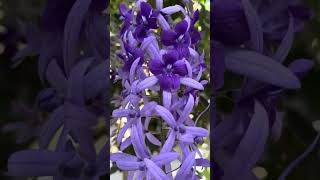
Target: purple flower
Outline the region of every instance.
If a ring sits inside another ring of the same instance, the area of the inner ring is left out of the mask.
[[[136,18],[137,27],[136,28],[134,32],[134,35],[139,41],[143,41],[144,38],[147,37],[147,34],[150,29],[156,29],[158,28],[157,23],[157,16],[159,15],[160,11],[156,10],[153,10],[151,5],[150,4],[143,1],[142,1],[140,5],[140,11],[138,11]]]
[[[167,91],[176,90],[180,87],[180,77],[183,77],[188,74],[187,69],[185,62],[185,60],[179,60],[178,57],[177,53],[174,51],[172,51],[165,54],[162,57],[162,61],[159,59],[154,59],[149,63],[150,71],[155,75],[158,77],[160,86],[163,89]]]
[[[188,56],[190,53],[188,48],[191,42],[190,36],[188,32],[188,31],[190,24],[186,21],[188,20],[183,20],[181,21],[175,25],[174,30],[163,30],[163,32],[161,34],[161,42],[166,46],[174,46],[177,52],[179,58],[188,57]]]

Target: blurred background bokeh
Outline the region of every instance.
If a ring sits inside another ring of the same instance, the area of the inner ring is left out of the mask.
[[[0,179],[6,179],[3,174],[6,170],[6,163],[9,156],[12,152],[30,147],[36,142],[36,138],[30,134],[29,128],[37,128],[36,124],[42,114],[34,111],[34,102],[37,94],[42,87],[37,74],[37,56],[29,57],[19,66],[13,70],[11,60],[18,50],[24,48],[26,41],[25,37],[28,25],[38,23],[40,15],[46,1],[42,0],[0,0],[0,127],[1,131],[0,140]],[[302,88],[298,91],[289,92],[282,102],[280,107],[285,113],[284,127],[283,132],[279,141],[275,143],[269,143],[264,156],[255,170],[261,179],[270,180],[276,179],[284,168],[294,159],[303,152],[316,136],[317,132],[314,126],[320,119],[320,0],[304,0],[313,10],[315,14],[314,19],[306,25],[305,29],[300,33],[296,34],[296,38],[294,42],[294,46],[287,59],[286,63],[298,58],[306,58],[314,60],[315,66],[311,73],[307,75],[302,84]],[[288,178],[290,180],[316,180],[320,179],[320,144],[299,166],[295,168]],[[123,0],[112,0],[109,8],[110,18],[111,45],[110,49],[111,53],[111,62],[117,62],[115,53],[118,48],[116,35],[120,28],[120,22],[117,5]],[[197,24],[198,28],[203,34],[203,39],[200,46],[200,49],[204,48],[209,53],[209,8],[208,6],[209,2],[205,0],[197,1],[198,7],[202,9],[202,14],[199,23]],[[15,129],[12,132],[9,124],[27,122],[27,124],[21,124],[21,129]],[[165,6],[172,4],[182,4],[182,0],[165,0]],[[205,114],[200,122],[203,123],[202,127],[208,125],[208,114]],[[222,102],[218,102],[218,108],[225,108],[226,103]],[[113,88],[114,93],[119,91],[120,85],[116,84]],[[202,97],[210,96],[209,88]],[[209,150],[209,146],[204,146],[203,149]],[[207,62],[209,62],[209,58],[207,53]],[[116,172],[116,168],[111,171]]]

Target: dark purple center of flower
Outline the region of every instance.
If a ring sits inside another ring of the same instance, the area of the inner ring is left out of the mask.
[[[167,74],[171,74],[172,72],[172,64],[168,64],[165,69],[165,71]]]

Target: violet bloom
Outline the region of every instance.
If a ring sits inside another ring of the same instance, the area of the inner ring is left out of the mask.
[[[149,64],[151,72],[158,77],[160,86],[162,89],[167,91],[176,90],[180,87],[180,77],[184,77],[188,74],[186,65],[184,60],[179,60],[178,57],[177,53],[174,51],[172,51],[165,54],[162,57],[162,61],[159,59],[153,59]]]
[[[145,2],[141,2],[140,7],[140,11],[138,11],[136,19],[137,26],[134,32],[134,37],[135,35],[136,39],[142,42],[145,37],[147,37],[147,34],[150,29],[156,29],[158,28],[157,23],[157,16],[159,15],[160,11],[156,10],[153,10],[151,5],[150,4]]]
[[[161,42],[166,46],[174,46],[178,54],[178,56],[179,58],[188,57],[190,53],[189,51],[189,47],[191,42],[190,36],[188,32],[188,31],[190,24],[186,21],[188,20],[183,20],[181,21],[175,25],[174,30],[163,30],[163,32],[161,34]]]

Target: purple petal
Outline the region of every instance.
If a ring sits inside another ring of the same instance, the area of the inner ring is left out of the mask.
[[[77,105],[83,105],[85,100],[84,91],[84,81],[85,73],[87,69],[92,62],[94,60],[91,58],[87,58],[89,59],[84,59],[84,60],[79,62],[76,66],[74,66],[70,73],[70,76],[68,80],[68,89],[67,96],[68,100],[74,102],[72,103],[77,103]]]
[[[191,78],[180,78],[180,83],[193,88],[195,89],[202,90],[204,89],[203,85],[197,81]]]
[[[162,56],[163,62],[164,60],[165,65],[171,64],[172,66],[177,60],[178,62],[178,55],[175,51],[171,51],[167,53]]]
[[[48,146],[52,139],[55,134],[61,125],[62,125],[64,116],[63,111],[63,107],[64,106],[60,107],[53,112],[51,113],[49,118],[46,122],[42,128],[41,134],[40,135],[39,144],[40,148],[45,148]]]
[[[206,167],[210,167],[210,161],[206,159],[201,159],[203,158],[199,159],[194,160],[196,161],[196,165],[199,166]]]
[[[163,30],[170,30],[170,26],[164,17],[160,14],[159,13],[158,20],[160,25]]]
[[[226,168],[230,170],[230,173],[226,174],[226,178],[234,179],[238,176],[243,176],[246,172],[251,171],[252,166],[261,158],[261,156],[265,149],[265,147],[269,133],[269,122],[267,113],[263,106],[259,102],[255,102],[254,114],[249,125],[245,134],[237,148],[232,160],[226,165]]]
[[[175,25],[174,29],[177,34],[177,36],[179,36],[185,34],[188,29],[188,22],[185,20],[183,20],[176,24],[176,27]]]
[[[144,90],[153,86],[158,82],[158,78],[155,76],[151,76],[147,78],[142,81],[138,84],[137,90],[138,92]]]
[[[60,93],[65,95],[66,89],[67,80],[61,69],[57,63],[56,60],[52,60],[48,66],[46,73],[46,78],[50,85],[54,88]]]
[[[119,11],[122,16],[125,17],[128,11],[128,10],[127,6],[123,3],[120,3],[119,6]]]
[[[165,142],[160,152],[160,153],[171,152],[172,149],[175,142],[176,133],[172,130],[168,132],[170,133],[169,134],[166,141]]]
[[[162,89],[166,91],[177,90],[180,86],[180,77],[179,79],[178,75],[169,75],[163,74],[159,76],[159,84]]]
[[[163,104],[165,108],[169,109],[171,106],[172,97],[172,93],[171,92],[163,91],[162,96],[163,94]]]
[[[141,25],[137,26],[137,27],[134,32],[134,36],[137,40],[142,41],[143,41],[143,39],[147,37],[147,29],[143,26],[145,25]]]
[[[177,173],[176,177],[178,177],[182,179],[187,178],[188,173],[189,174],[192,167],[195,161],[195,157],[196,153],[195,152],[191,152],[186,158],[183,162],[178,172]]]
[[[110,160],[114,162],[121,161],[130,161],[137,162],[138,160],[139,159],[135,156],[129,154],[123,153],[114,153],[110,154]]]
[[[54,152],[38,150],[27,150],[23,151],[20,151],[13,154],[9,157],[8,164],[8,174],[14,176],[52,176],[56,174],[58,169],[60,165],[66,161],[71,159],[73,156],[73,154],[68,152]]]
[[[158,59],[154,59],[150,61],[149,66],[150,71],[155,75],[159,75],[159,74],[163,73],[164,68],[164,64]]]
[[[151,116],[154,112],[155,106],[156,108],[157,103],[152,101],[153,102],[150,102],[144,105],[140,113],[142,114],[140,115],[147,116]]]
[[[132,83],[134,81],[136,70],[140,62],[140,58],[137,58],[132,64],[130,70],[130,75],[129,80],[130,78],[130,83]]]
[[[121,144],[122,140],[123,137],[128,128],[130,128],[130,127],[132,123],[131,121],[130,121],[126,123],[121,129],[119,133],[117,138],[117,142],[118,146]]]
[[[86,99],[89,99],[97,97],[99,94],[104,92],[107,91],[108,87],[108,81],[105,80],[105,77],[109,74],[106,61],[104,61],[95,67],[90,71],[86,74],[84,82],[85,84],[85,95]]]
[[[192,95],[190,93],[188,99],[188,100],[184,108],[181,116],[178,121],[180,123],[184,122],[189,115],[192,111],[194,104],[194,99]]]
[[[169,126],[174,127],[176,126],[176,122],[173,116],[169,110],[162,106],[158,105],[157,105],[155,109],[156,111],[161,117]]]
[[[65,24],[64,33],[63,54],[64,66],[67,73],[68,73],[78,57],[78,49],[77,47],[79,42],[79,38],[83,21],[85,19],[86,15],[91,3],[91,0],[77,0],[73,5],[69,13]]]
[[[153,144],[159,146],[161,146],[161,142],[152,134],[149,132],[145,134],[147,135],[146,136],[149,141]]]
[[[146,17],[150,17],[148,16],[150,15],[152,10],[152,7],[149,3],[143,2],[142,1],[140,5],[141,9],[141,14]]]
[[[175,152],[168,152],[164,153],[160,153],[159,155],[152,157],[152,159],[150,159],[158,165],[158,166],[162,166],[163,165],[168,164],[174,160],[178,159],[179,155],[179,153]]]
[[[185,60],[179,60],[174,63],[172,69],[173,67],[173,73],[178,74],[181,76],[184,76],[188,74],[187,65],[186,67]]]
[[[163,172],[161,168],[157,166],[154,162],[146,158],[145,157],[144,161],[148,169],[148,173],[149,171],[152,175],[154,179],[159,180],[169,180],[169,179],[165,173]]]
[[[133,110],[127,109],[115,109],[114,111],[113,109],[112,116],[113,117],[118,118],[123,117],[127,117],[131,112],[132,114]]]
[[[288,30],[281,42],[281,43],[278,48],[276,52],[273,57],[275,59],[280,62],[283,62],[287,56],[291,48],[294,38],[294,18],[290,16],[290,20]]]
[[[302,78],[313,68],[314,64],[315,63],[310,60],[304,59],[300,59],[296,60],[289,64],[289,68],[295,75],[301,79]]]
[[[136,153],[138,157],[143,158],[149,157],[150,153],[148,152],[147,148],[143,139],[144,138],[139,136],[140,133],[139,133],[137,128],[134,124],[131,129],[131,138],[132,144]]]
[[[176,42],[176,36],[177,36],[176,32],[175,32],[171,30],[165,30],[161,33],[161,37],[160,38],[162,43],[166,46],[174,45]]]
[[[299,79],[287,68],[278,62],[271,58],[253,51],[241,50],[236,50],[238,51],[233,51],[227,54],[225,58],[225,64],[228,69],[236,73],[251,77],[251,78],[272,84],[273,85],[290,89],[298,89],[301,85]]]
[[[123,151],[124,150],[132,144],[131,139],[129,136],[128,138],[127,138],[122,142],[120,146],[120,150]]]
[[[180,142],[181,142],[185,143],[190,144],[194,143],[194,138],[195,138],[192,134],[186,133],[182,135],[179,137]]]
[[[179,5],[176,5],[172,6],[166,7],[162,9],[161,8],[161,12],[167,15],[170,15],[180,11],[184,14],[186,14],[185,10]]]
[[[124,160],[118,160],[120,161],[116,161],[117,167],[122,170],[127,171],[131,171],[138,170],[140,165],[142,164],[141,162],[137,162]]]
[[[263,51],[263,43],[264,45],[263,38],[263,33],[262,24],[258,15],[255,9],[249,0],[242,0],[242,3],[247,20],[250,31],[251,37],[251,41],[254,49],[258,52],[262,53]]]
[[[205,137],[207,137],[209,134],[208,130],[203,128],[197,127],[186,127],[186,133],[190,134],[194,136]]]

